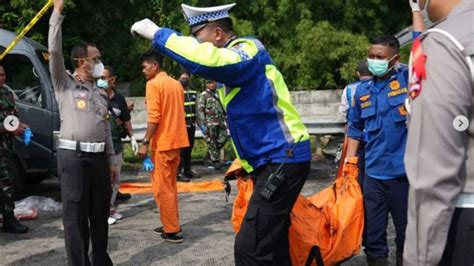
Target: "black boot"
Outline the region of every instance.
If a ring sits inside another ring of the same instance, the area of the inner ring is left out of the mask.
[[[123,193],[117,192],[117,200],[120,201],[129,201],[127,200],[131,199],[131,194],[129,193]]]
[[[190,170],[186,170],[182,172],[182,175],[190,179],[195,179],[200,178],[200,175],[195,173],[191,170],[189,169]]]
[[[129,193],[123,193],[117,192],[117,194],[114,205],[116,206],[127,201],[131,198],[131,194]]]
[[[386,266],[390,265],[388,259],[389,258],[371,258],[367,257],[367,261],[369,266]]]
[[[16,218],[13,214],[9,214],[5,215],[5,213],[3,216],[4,220],[2,230],[3,232],[15,234],[20,234],[27,233],[29,229],[29,227],[21,224]]]
[[[190,179],[182,174],[181,173],[177,175],[177,181],[180,182],[190,182]]]

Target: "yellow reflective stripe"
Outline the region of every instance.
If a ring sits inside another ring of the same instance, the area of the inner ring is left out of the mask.
[[[273,82],[274,89],[278,99],[277,103],[277,107],[283,112],[283,121],[289,131],[292,138],[296,141],[302,136],[301,141],[309,140],[309,135],[308,131],[306,127],[302,122],[300,116],[298,112],[292,103],[291,96],[281,74],[274,65],[266,65],[266,74],[267,78]],[[284,127],[283,130],[287,130]]]
[[[195,93],[196,95],[197,91],[188,90],[184,92],[187,93]]]
[[[231,137],[231,143],[234,150],[236,156],[240,161],[241,165],[247,173],[249,173],[253,172],[254,169],[253,168],[245,159],[240,158],[240,157],[233,141]]]
[[[230,93],[224,96],[224,105],[226,109],[227,106],[237,94],[241,89],[242,88],[233,88],[230,92]]]
[[[178,55],[185,58],[190,61],[205,66],[214,67],[218,67],[240,63],[242,61],[240,55],[230,48],[218,48],[209,42],[199,43],[194,37],[180,36],[173,32],[169,37],[165,44],[165,48],[169,49]],[[248,40],[237,39],[234,43],[243,43],[243,45],[239,48],[247,53],[250,58],[256,55],[258,51],[258,49],[252,41]]]
[[[184,105],[187,106],[194,105],[197,103],[194,101],[190,101],[192,102],[185,102]]]
[[[235,52],[230,49],[224,48],[217,48],[212,44],[208,42],[203,43],[199,43],[195,38],[191,37],[183,36],[179,36],[175,33],[172,33],[168,39],[164,47],[171,50],[176,54],[185,58],[188,60],[201,65],[206,66],[218,67],[227,65],[234,64],[241,62],[240,56]]]
[[[186,117],[194,117],[196,115],[194,114],[186,114]]]
[[[240,90],[240,88],[235,88],[227,95],[225,95],[225,87],[221,88],[217,90],[219,98],[225,110],[227,107],[227,105]],[[253,171],[253,167],[249,164],[247,160],[243,159],[240,157],[233,141],[231,137],[231,143],[237,158],[241,161],[241,165],[244,169],[246,171],[249,173]]]
[[[224,110],[226,110],[225,97],[225,86],[223,86],[217,89],[217,94],[219,99],[221,103],[224,108]]]

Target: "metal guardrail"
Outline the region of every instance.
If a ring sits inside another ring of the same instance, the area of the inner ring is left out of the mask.
[[[337,119],[331,119],[327,117],[323,117],[323,119],[303,119],[303,122],[307,127],[310,135],[319,135],[344,134],[344,129],[345,122]],[[136,140],[142,140],[145,134],[146,128],[146,124],[138,124],[133,126],[134,133]],[[196,129],[195,138],[203,138],[203,133],[198,129]],[[131,141],[127,138],[122,141],[128,142]]]

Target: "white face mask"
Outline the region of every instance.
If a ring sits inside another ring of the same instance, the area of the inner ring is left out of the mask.
[[[104,66],[102,62],[94,64],[94,65],[90,71],[89,71],[93,78],[100,78],[104,70]]]

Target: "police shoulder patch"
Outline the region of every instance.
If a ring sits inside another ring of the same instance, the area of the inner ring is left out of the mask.
[[[396,90],[400,88],[400,82],[397,80],[393,80],[395,81],[390,82],[389,86],[391,90]]]

